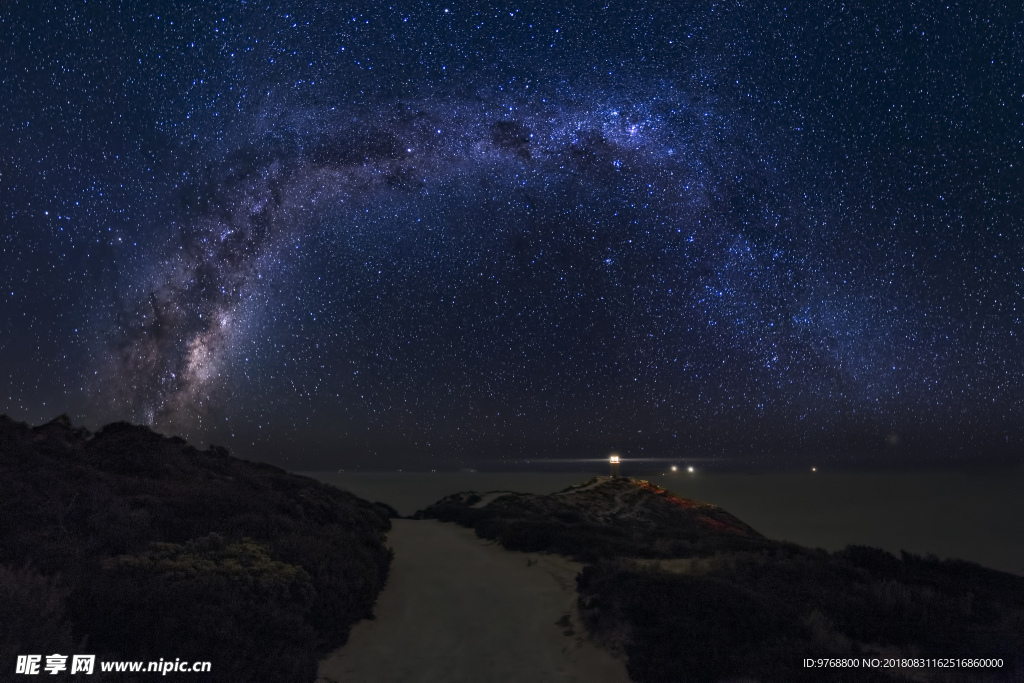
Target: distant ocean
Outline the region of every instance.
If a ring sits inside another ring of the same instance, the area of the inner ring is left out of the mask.
[[[1024,576],[1024,472],[979,473],[927,472],[801,472],[753,474],[713,473],[642,475],[646,479],[682,496],[717,504],[771,538],[790,541],[806,546],[837,550],[849,544],[871,545],[898,554],[902,550],[917,554],[969,560],[993,568]],[[301,472],[370,500],[385,502],[406,516],[451,493],[468,490],[507,490],[536,493],[551,493],[594,476],[586,473],[399,473]]]

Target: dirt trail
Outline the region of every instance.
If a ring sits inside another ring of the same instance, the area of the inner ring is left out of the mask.
[[[629,683],[624,663],[586,639],[575,614],[575,575],[582,566],[557,556],[511,552],[476,537],[472,530],[433,520],[395,520],[388,542],[396,553],[389,580],[378,600],[375,619],[356,624],[347,645],[320,662],[319,681],[386,683],[392,682],[473,683],[551,682]]]

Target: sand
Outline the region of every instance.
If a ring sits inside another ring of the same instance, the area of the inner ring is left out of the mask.
[[[374,619],[360,622],[353,629],[348,643],[320,663],[319,681],[375,683],[400,682],[561,682],[624,683],[629,681],[623,660],[596,646],[585,635],[576,615],[575,576],[583,566],[556,555],[512,552],[476,537],[472,530],[433,520],[395,520],[387,541],[396,553],[388,582],[378,599]]]

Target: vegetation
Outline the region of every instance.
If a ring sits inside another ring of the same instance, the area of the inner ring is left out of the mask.
[[[454,522],[474,529],[478,536],[498,541],[506,548],[525,552],[546,551],[566,555],[583,562],[616,557],[665,558],[697,556],[728,550],[748,550],[770,547],[772,543],[741,521],[716,506],[680,498],[650,483],[624,479],[595,479],[553,495],[545,496],[507,492],[483,506],[478,506],[483,497],[473,492],[453,494],[419,512],[415,516]]]
[[[75,428],[63,417],[35,429],[0,416],[0,653],[8,663],[15,653],[92,653],[103,659],[147,660],[172,659],[211,661],[214,681],[313,681],[320,657],[343,644],[354,621],[372,616],[372,606],[385,581],[391,557],[383,538],[390,526],[388,509],[315,481],[263,464],[239,460],[217,446],[201,452],[178,438],[166,438],[142,427],[117,422],[94,434]]]
[[[765,681],[886,681],[903,679],[911,670],[866,669],[822,671],[803,667],[804,657],[858,658],[1003,658],[1003,669],[964,670],[928,668],[914,672],[927,680],[956,681],[1013,680],[1024,667],[1024,580],[964,562],[935,560],[906,555],[899,558],[872,548],[852,547],[835,554],[782,545],[775,552],[718,554],[678,571],[626,562],[605,561],[585,568],[577,578],[581,611],[593,632],[620,647],[627,653],[630,676],[637,682],[747,680]]]
[[[836,554],[769,540],[715,507],[676,497],[643,481],[604,479],[548,496],[507,494],[480,508],[481,495],[470,493],[452,495],[418,514],[472,526],[480,536],[496,539],[510,549],[564,553],[590,563],[577,578],[580,612],[596,640],[626,655],[631,679],[640,683],[674,681],[881,681],[904,680],[961,681],[1019,681],[1024,672],[1024,579],[967,562],[891,554],[878,549],[852,546]],[[855,658],[1002,658],[1002,669],[820,669],[803,667],[804,658]]]

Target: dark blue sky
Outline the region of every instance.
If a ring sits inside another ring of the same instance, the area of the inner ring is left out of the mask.
[[[1024,21],[1014,3],[822,3],[806,9],[777,4],[732,3],[430,4],[405,5],[238,2],[124,4],[5,2],[0,6],[0,358],[0,412],[35,423],[65,411],[89,427],[123,418],[289,467],[457,466],[504,459],[601,456],[613,448],[637,457],[708,457],[777,467],[807,461],[918,463],[1018,458],[1024,441],[1024,362],[1019,335],[1024,269]]]

